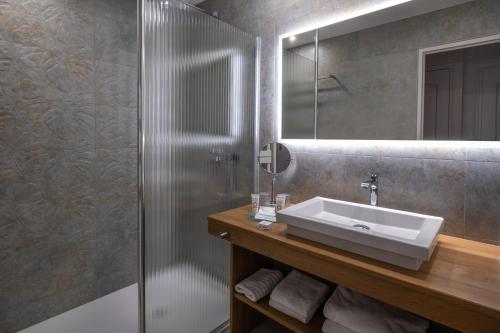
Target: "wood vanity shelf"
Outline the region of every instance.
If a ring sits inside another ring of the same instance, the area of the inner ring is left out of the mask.
[[[223,235],[225,239],[231,243],[231,268],[230,272],[231,302],[231,333],[248,333],[264,319],[269,318],[295,332],[320,332],[323,319],[320,309],[310,323],[306,325],[279,312],[268,306],[268,298],[255,303],[234,292],[235,284],[261,267],[271,266],[275,260],[326,280],[349,288],[387,303],[463,332],[473,332],[496,333],[500,332],[500,247],[448,236],[440,235],[438,244],[430,261],[426,262],[418,272],[411,271],[297,237],[286,234],[286,224],[274,224],[271,230],[265,231],[258,230],[257,223],[248,219],[249,205],[208,216],[208,229],[210,234],[217,236]]]

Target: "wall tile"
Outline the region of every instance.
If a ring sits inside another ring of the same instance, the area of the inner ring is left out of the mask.
[[[137,15],[137,0],[99,0],[95,2],[95,11],[97,15],[99,15],[114,19],[121,17],[126,17],[124,18],[129,19],[132,25],[136,23],[131,20],[135,20]]]
[[[382,158],[378,167],[381,187],[380,198],[382,206],[411,211],[424,214],[435,215],[443,217],[445,221],[443,231],[445,233],[458,236],[464,236],[465,232],[464,217],[465,162],[448,160]]]
[[[120,193],[120,196],[115,196],[111,198],[107,197],[102,198],[97,207],[97,263],[96,267],[97,281],[97,290],[98,298],[116,290],[127,286],[137,281],[138,273],[138,249],[137,242],[129,241],[137,238],[138,231],[137,228],[137,197],[136,193]]]
[[[137,151],[133,149],[119,149],[115,150],[99,149],[97,156],[97,197],[98,201],[97,208],[97,263],[96,270],[98,295],[102,296],[115,290],[134,283],[137,278],[137,254],[138,250],[137,243],[137,190],[136,186],[137,180]]]
[[[467,162],[465,197],[465,208],[466,224],[465,226],[466,236],[472,239],[484,241],[500,245],[500,208],[499,204],[500,200],[500,163],[472,162]]]
[[[275,104],[276,95],[275,94],[276,70],[276,58],[261,59],[261,72],[260,93],[261,105]]]
[[[2,55],[2,60],[0,70],[0,84],[2,95],[24,99],[34,99],[68,101],[84,101],[94,103],[94,67],[92,54],[85,51],[78,53],[63,53],[56,50],[52,50],[37,46],[29,46],[0,40],[0,51]]]
[[[96,108],[96,144],[98,148],[108,148],[113,147],[120,148],[137,147],[137,110],[134,108],[130,108],[115,106],[97,105]]]
[[[98,193],[101,197],[105,195],[109,197],[120,196],[123,194],[132,193],[136,191],[137,179],[137,151],[133,148],[128,148],[126,149],[98,149],[96,157],[96,178],[97,184],[96,188]]]
[[[274,124],[275,119],[273,115],[274,113],[274,107],[273,103],[268,105],[262,105],[260,108],[260,121],[259,136],[260,146],[266,144],[275,140],[275,130],[276,126]]]
[[[94,153],[39,149],[34,151],[16,151],[13,162],[15,179],[4,179],[3,185],[7,185],[10,190],[0,197],[1,230],[0,261],[4,268],[0,273],[2,303],[0,311],[7,317],[2,318],[2,326],[12,331],[28,326],[95,298],[95,206],[93,186],[94,164]]]
[[[95,146],[95,105],[85,102],[44,101],[38,100],[18,100],[14,107],[16,118],[15,130],[17,138],[17,146],[22,147],[27,149],[37,147],[58,148],[80,148],[85,147],[90,148]]]
[[[131,67],[96,61],[96,103],[100,105],[114,105],[132,108],[136,107],[137,103],[137,84],[136,80],[137,74],[137,70]]]
[[[62,2],[58,0],[41,0],[37,1],[27,0],[8,0],[2,2],[0,13],[0,35],[9,40],[27,46],[37,46],[61,52],[77,53],[80,49],[91,53],[93,46],[93,0],[74,0]]]
[[[96,60],[117,64],[125,65],[133,67],[137,67],[137,29],[136,25],[130,24],[130,19],[120,18],[111,19],[100,15],[95,18],[96,22],[96,41],[95,54]]]
[[[0,265],[0,333],[15,332],[135,282],[137,278],[136,137],[136,5],[135,1],[57,0],[0,0]],[[96,150],[96,147],[127,148],[126,152]],[[96,113],[97,99],[108,105],[99,105]],[[96,16],[97,9],[109,11]],[[99,66],[100,73],[95,71],[96,59]],[[112,65],[112,61],[127,66]],[[104,14],[108,19],[98,21]]]

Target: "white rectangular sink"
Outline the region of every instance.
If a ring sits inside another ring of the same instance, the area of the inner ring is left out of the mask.
[[[443,218],[384,208],[318,197],[317,197],[282,210],[277,213],[277,222],[287,224],[288,233],[382,261],[413,270],[418,270],[423,262],[430,258],[437,242],[437,237],[443,223]]]

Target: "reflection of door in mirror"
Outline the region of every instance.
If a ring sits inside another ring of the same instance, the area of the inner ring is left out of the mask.
[[[283,131],[282,138],[307,139],[314,138],[315,110],[315,74],[314,45],[309,45],[304,47],[290,50],[283,50],[283,79],[282,108],[287,111],[283,113],[282,126]],[[307,52],[313,50],[312,56],[308,56]]]
[[[500,43],[490,44],[443,52],[426,55],[425,94],[423,138],[427,140],[479,140],[496,141],[500,140]]]

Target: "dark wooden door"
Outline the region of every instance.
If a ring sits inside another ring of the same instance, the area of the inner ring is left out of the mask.
[[[500,140],[500,44],[496,43],[467,49],[464,55],[464,119],[464,138],[470,140],[496,141]]]
[[[426,56],[426,77],[425,84],[424,125],[423,138],[427,140],[456,140],[462,138],[462,99],[463,77],[463,50],[457,50],[455,51],[445,52]]]
[[[423,121],[423,138],[429,140],[471,140],[494,141],[500,140],[500,43],[496,43],[458,50],[426,55],[425,99]]]

